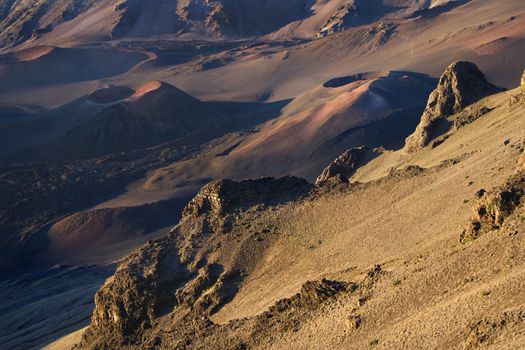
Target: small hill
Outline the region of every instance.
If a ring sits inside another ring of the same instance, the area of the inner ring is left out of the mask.
[[[158,82],[152,82],[140,87],[128,98],[100,109],[71,128],[65,131],[64,136],[60,141],[60,145],[54,146],[57,157],[75,158],[80,157],[89,157],[150,146],[185,136],[199,129],[205,129],[213,117],[212,112],[199,101],[170,85]],[[66,154],[60,155],[64,150]]]
[[[132,207],[110,208],[96,209],[81,211],[66,217],[53,224],[47,231],[47,246],[36,259],[39,264],[52,265],[58,262],[62,264],[102,264],[115,261],[128,254],[137,246],[149,240],[156,239],[177,223],[187,198],[168,200]]]
[[[209,129],[219,129],[231,119],[230,117],[219,118],[224,112],[212,108],[171,85],[157,81],[144,84],[135,91],[128,87],[116,86],[105,87],[57,109],[51,110],[31,119],[18,122],[11,122],[6,130],[6,146],[2,152],[10,157],[25,156],[19,152],[29,153],[26,149],[35,148],[32,159],[77,159],[88,158],[147,147],[182,138],[198,132],[205,132]],[[29,129],[38,137],[27,135]],[[18,135],[25,132],[26,136]]]

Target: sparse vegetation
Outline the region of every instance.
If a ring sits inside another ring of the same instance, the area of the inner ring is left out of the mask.
[[[403,282],[400,280],[397,280],[393,281],[393,286],[398,286]]]
[[[369,341],[368,344],[369,347],[374,347],[378,345],[379,345],[379,339],[373,339]]]

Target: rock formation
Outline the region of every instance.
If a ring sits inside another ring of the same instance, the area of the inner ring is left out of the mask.
[[[85,337],[87,343],[110,347],[122,341],[129,342],[138,341],[143,333],[151,328],[157,318],[168,312],[175,312],[181,315],[190,314],[192,319],[204,320],[234,294],[243,269],[247,269],[246,264],[239,266],[223,262],[236,259],[236,255],[243,255],[244,251],[235,248],[238,243],[226,234],[231,231],[232,222],[229,222],[236,213],[260,205],[272,206],[290,200],[295,200],[308,191],[312,185],[302,179],[289,176],[280,179],[268,178],[238,182],[230,180],[218,180],[204,186],[196,197],[185,208],[180,224],[166,237],[154,242],[150,242],[122,262],[116,272],[96,294],[92,324]],[[338,285],[327,284],[326,291],[319,292],[330,294]]]
[[[507,331],[520,330],[525,322],[525,309],[522,307],[514,307],[506,310],[496,315],[486,317],[476,323],[471,325],[469,334],[464,343],[463,349],[468,350],[473,350],[490,346],[497,343],[498,338]]]
[[[244,210],[251,207],[259,205],[274,205],[288,201],[297,199],[304,194],[307,193],[311,186],[306,180],[292,176],[288,176],[279,179],[271,178],[263,178],[256,180],[248,180],[237,182],[226,179],[214,181],[204,186],[194,199],[189,202],[183,212],[183,220],[190,221],[194,218],[202,218],[202,231],[210,230],[216,232],[229,230],[233,224],[232,215],[239,210]]]
[[[201,215],[209,212],[218,215],[223,215],[230,211],[236,207],[252,205],[258,203],[270,203],[276,200],[282,201],[287,198],[292,199],[310,186],[306,180],[292,176],[287,176],[279,179],[271,178],[263,178],[256,180],[246,180],[241,182],[237,182],[226,179],[214,181],[204,186],[192,201],[188,204],[183,213],[183,217]]]
[[[341,31],[345,29],[350,25],[359,23],[362,21],[361,16],[362,11],[360,7],[359,2],[354,1],[343,5],[337,9],[337,11],[329,18],[325,22],[322,26],[317,36],[322,37],[336,33]]]
[[[454,129],[456,130],[466,125],[470,124],[474,121],[478,119],[491,112],[492,110],[491,108],[485,107],[480,107],[482,108],[477,108],[473,110],[468,110],[468,108],[464,111],[458,115],[454,121]]]
[[[125,262],[121,264],[113,277],[109,279],[95,297],[96,307],[93,314],[92,321],[93,328],[100,332],[116,332],[126,337],[133,337],[139,330],[149,328],[153,319],[161,313],[164,307],[172,305],[176,302],[175,295],[169,290],[185,279],[188,273],[181,264],[172,237],[170,237],[149,244],[127,258]]]
[[[458,61],[449,66],[441,77],[438,86],[431,94],[421,120],[414,133],[406,139],[405,150],[408,154],[414,152],[424,147],[436,136],[445,131],[450,127],[447,118],[461,111],[466,107],[489,95],[501,90],[487,81],[483,74],[474,63]]]
[[[519,169],[504,185],[488,192],[482,189],[476,193],[478,198],[473,207],[473,217],[466,228],[460,236],[460,242],[465,243],[474,240],[486,232],[501,228],[507,217],[511,216],[525,200],[525,172]]]
[[[348,179],[352,176],[359,166],[359,163],[366,157],[369,152],[374,152],[365,147],[359,147],[357,148],[352,148],[346,151],[325,168],[320,176],[316,180],[316,185],[319,186],[329,181],[348,182]]]

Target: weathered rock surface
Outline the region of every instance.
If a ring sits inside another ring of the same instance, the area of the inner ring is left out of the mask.
[[[525,323],[525,310],[522,308],[513,308],[505,311],[495,317],[488,317],[480,321],[475,324],[471,325],[469,334],[464,344],[464,350],[478,349],[482,347],[487,347],[491,345],[502,345],[497,343],[500,338],[507,333],[518,332],[521,328],[522,330]]]
[[[280,333],[290,331],[296,331],[300,329],[302,324],[307,322],[313,313],[318,312],[332,303],[339,298],[350,300],[354,306],[349,317],[350,325],[354,330],[360,327],[363,322],[363,318],[358,313],[363,305],[365,305],[372,295],[374,286],[380,279],[383,274],[380,264],[373,267],[362,274],[357,282],[347,282],[335,280],[329,280],[324,278],[320,280],[308,281],[302,285],[301,290],[296,294],[290,297],[279,300],[265,312],[250,320],[254,323],[250,337],[252,341],[256,344],[258,338],[267,338]]]
[[[330,35],[341,31],[352,25],[355,25],[362,22],[363,11],[362,6],[359,1],[354,1],[343,5],[329,18],[325,22],[322,26],[318,34],[319,37]]]
[[[84,18],[98,19],[99,25],[97,29],[112,38],[131,36],[144,36],[170,33],[201,32],[214,37],[243,36],[267,34],[310,14],[307,0],[276,1],[257,1],[247,0],[233,1],[211,0],[172,0],[168,1],[146,0],[76,0],[28,2],[24,0],[0,0],[0,45],[19,43],[29,39],[36,39],[52,31],[67,21],[80,21]],[[98,32],[93,28],[86,28],[81,32]]]
[[[180,224],[165,238],[149,243],[127,258],[119,267],[115,273],[96,294],[92,324],[85,337],[83,345],[92,344],[109,347],[116,346],[122,342],[129,343],[139,342],[143,333],[151,328],[157,318],[165,314],[174,312],[180,316],[200,320],[206,319],[234,295],[242,275],[241,270],[246,269],[248,264],[237,265],[228,261],[242,260],[243,250],[235,245],[243,246],[225,234],[230,232],[232,223],[224,225],[235,212],[259,205],[275,205],[288,200],[296,199],[310,189],[311,185],[303,179],[289,176],[280,179],[268,178],[238,182],[230,180],[218,180],[206,185],[186,207]],[[213,255],[208,249],[214,250]]]
[[[516,169],[518,172],[523,171],[521,172],[525,171],[525,133],[524,131],[521,141],[520,149],[522,153],[518,159],[517,163],[517,167]]]
[[[176,297],[173,289],[187,278],[189,273],[180,262],[174,242],[173,237],[168,237],[158,241],[150,243],[143,247],[137,252],[128,257],[119,267],[114,276],[107,280],[105,284],[96,294],[95,301],[96,306],[92,318],[92,326],[87,337],[102,338],[111,334],[118,334],[125,338],[133,339],[140,331],[151,327],[152,322],[165,311],[177,303]]]
[[[341,32],[352,27],[356,27],[372,23],[379,18],[383,17],[394,9],[380,1],[360,0],[349,0],[340,5],[333,13],[330,17],[326,19],[317,32],[317,37],[323,37]],[[396,27],[384,22],[379,22],[378,24],[369,28],[368,32],[363,39],[367,39],[372,40],[375,36],[379,36],[381,41],[386,42],[388,38],[394,31]]]
[[[459,115],[458,116],[454,121],[454,129],[458,129],[466,125],[470,124],[476,120],[491,112],[492,110],[491,108],[485,107],[481,107],[481,108],[473,110],[474,111],[465,111]]]
[[[414,152],[424,147],[436,136],[441,132],[446,131],[450,126],[447,118],[462,111],[466,107],[489,95],[500,91],[501,90],[487,81],[484,75],[474,63],[458,61],[449,66],[441,77],[438,86],[431,94],[425,110],[422,115],[421,120],[414,133],[406,139],[405,150],[408,153]]]
[[[478,198],[473,207],[473,217],[466,228],[460,236],[460,242],[465,243],[474,240],[486,232],[501,228],[506,218],[513,214],[525,201],[525,172],[521,171],[517,171],[505,184],[489,192],[481,190],[476,193]]]
[[[323,279],[319,281],[308,281],[302,286],[301,291],[291,298],[283,299],[279,301],[269,309],[268,313],[279,312],[290,309],[302,307],[314,307],[320,304],[326,300],[352,287],[352,285],[342,282]]]
[[[306,180],[292,176],[288,176],[278,179],[269,177],[256,180],[246,180],[241,182],[237,182],[226,179],[214,181],[204,186],[192,201],[188,204],[183,213],[183,216],[200,215],[209,212],[219,215],[223,214],[237,206],[248,206],[257,203],[264,203],[271,202],[275,200],[291,199],[302,193],[310,186]]]
[[[366,157],[368,153],[372,153],[374,152],[365,147],[360,147],[356,148],[353,148],[346,151],[325,168],[320,176],[316,180],[316,185],[320,186],[329,181],[344,182],[348,182],[348,179],[352,176],[359,166],[361,161]]]

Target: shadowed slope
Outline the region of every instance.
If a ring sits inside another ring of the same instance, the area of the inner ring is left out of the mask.
[[[153,81],[142,85],[135,91],[127,87],[111,86],[105,87],[66,105],[31,118],[18,121],[14,120],[4,121],[4,136],[2,153],[6,156],[6,161],[36,160],[49,159],[57,160],[90,158],[119,152],[139,149],[185,138],[187,143],[201,143],[210,138],[258,119],[258,111],[235,124],[234,120],[239,119],[238,113],[244,113],[243,108],[217,103],[203,103],[171,85],[157,81]]]

